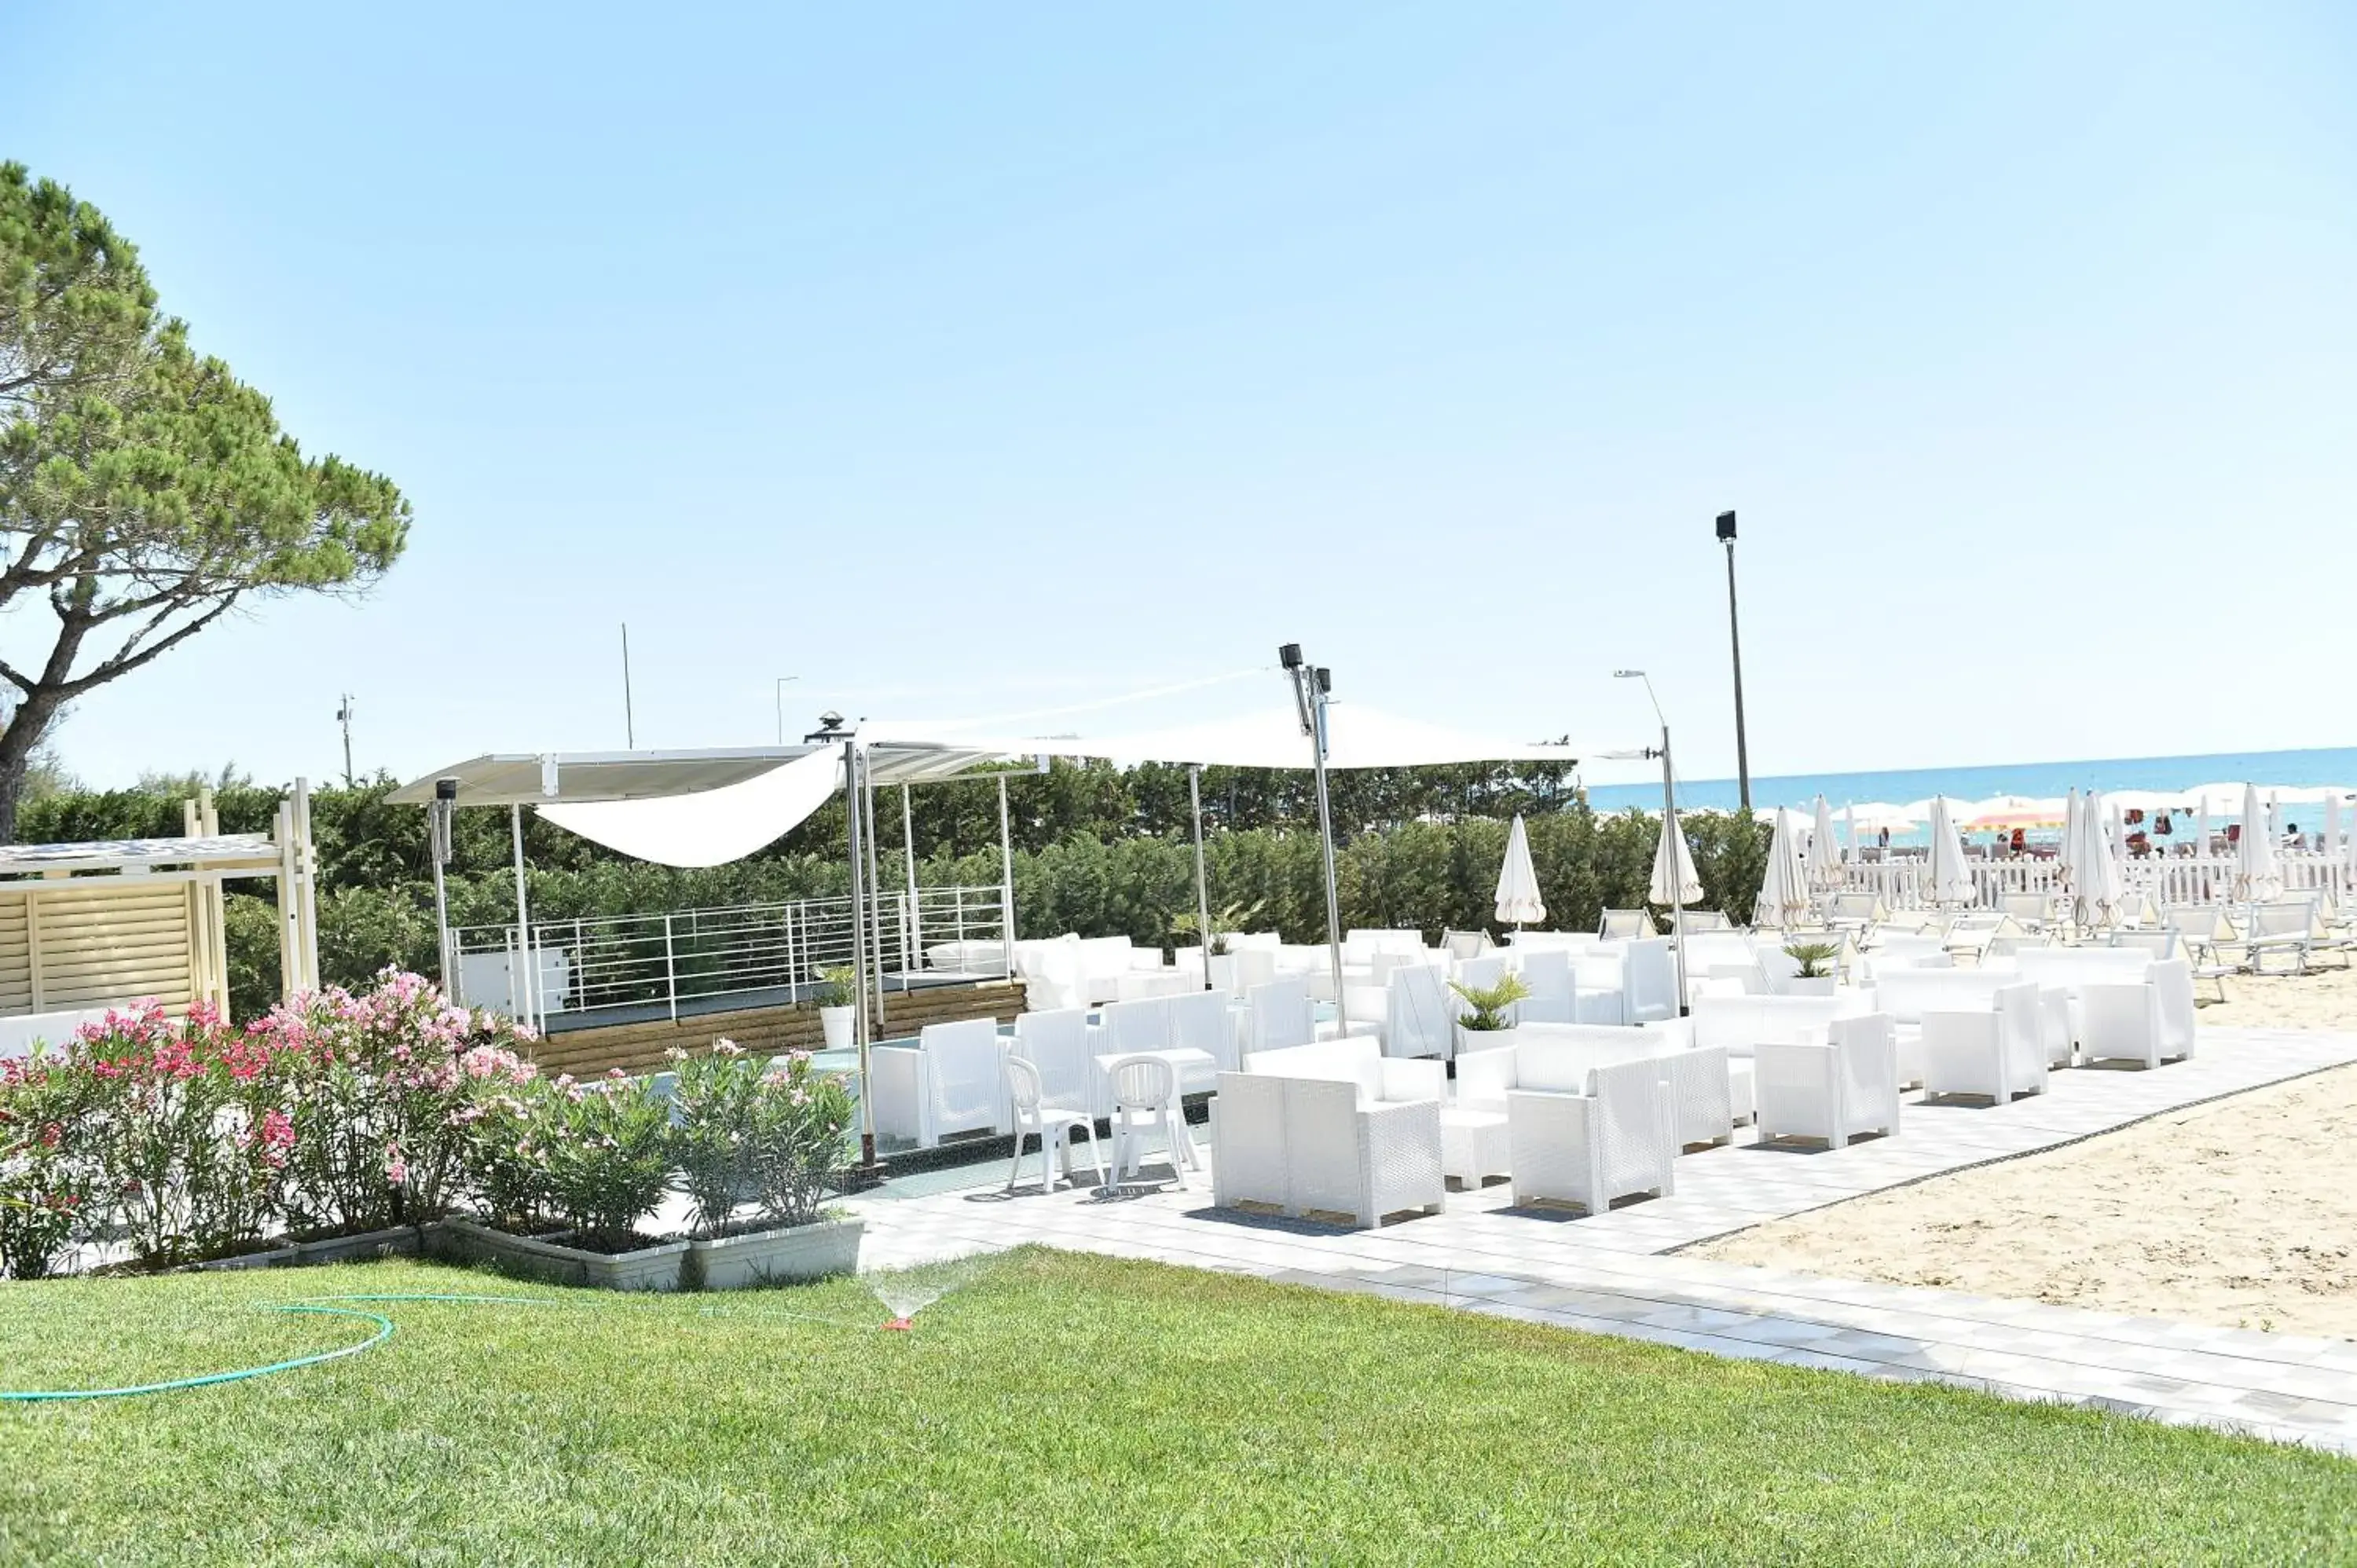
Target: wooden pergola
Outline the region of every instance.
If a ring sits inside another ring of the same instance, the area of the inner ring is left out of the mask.
[[[231,878],[268,877],[275,882],[281,952],[281,992],[285,997],[318,986],[315,869],[307,782],[298,779],[268,834],[221,833],[210,792],[184,803],[184,837],[0,846],[0,1057],[37,1035],[48,1039],[104,1009],[153,999],[176,1015],[209,1002],[227,1015],[229,1006],[224,886]]]

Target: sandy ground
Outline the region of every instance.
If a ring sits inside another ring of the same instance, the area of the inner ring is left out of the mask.
[[[2117,1312],[2134,1312],[2277,1332],[2357,1337],[2357,1085],[2356,1066],[2193,1107],[2053,1152],[1967,1171],[1764,1225],[1695,1251],[1701,1255],[1833,1276],[1936,1286]],[[2357,1029],[2357,973],[2335,968],[2298,978],[2228,979],[2228,1003],[2201,1008],[2204,1025]]]

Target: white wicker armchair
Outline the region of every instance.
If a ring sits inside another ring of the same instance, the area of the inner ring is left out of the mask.
[[[1446,1197],[1441,1162],[1440,1106],[1437,1099],[1362,1105],[1357,1083],[1340,1079],[1222,1073],[1211,1116],[1214,1203],[1224,1208],[1254,1201],[1276,1207],[1288,1217],[1340,1215],[1370,1229],[1401,1211],[1439,1212]]]
[[[1894,1028],[1887,1015],[1875,1014],[1834,1020],[1828,1025],[1824,1041],[1764,1043],[1754,1052],[1759,1136],[1764,1141],[1780,1136],[1818,1137],[1837,1150],[1860,1133],[1898,1134],[1900,1111],[1898,1059]]]
[[[874,1096],[874,1122],[879,1139],[913,1141],[919,1147],[932,1148],[945,1136],[966,1132],[1007,1132],[1011,1113],[1004,1087],[1000,1044],[996,1023],[988,1018],[924,1026],[916,1047],[871,1047],[868,1092]]]
[[[1587,1074],[1587,1093],[1516,1089],[1506,1094],[1513,1203],[1519,1206],[1548,1201],[1575,1203],[1594,1215],[1605,1211],[1614,1197],[1648,1193],[1667,1197],[1674,1191],[1673,1098],[1654,1062],[1640,1059],[1595,1068]]]
[[[1996,990],[1988,1009],[1928,1012],[1921,1016],[1926,1094],[1985,1096],[2002,1106],[2017,1096],[2047,1091],[2049,1058],[2044,1031],[2040,986],[2027,980]]]

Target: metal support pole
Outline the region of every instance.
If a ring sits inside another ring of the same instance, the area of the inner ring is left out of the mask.
[[[1200,786],[1201,768],[1200,764],[1189,764],[1189,789],[1192,815],[1196,889],[1198,897],[1199,932],[1200,942],[1200,952],[1203,966],[1204,989],[1213,989],[1211,967],[1213,936],[1208,896]]]
[[[1661,750],[1664,800],[1664,831],[1671,835],[1670,843],[1672,875],[1674,879],[1682,832],[1675,806],[1669,727],[1663,724]],[[1672,904],[1677,1011],[1680,1017],[1688,1014],[1684,903],[1681,897]],[[1682,887],[1674,887],[1672,891],[1682,893]]]
[[[438,979],[445,994],[452,994],[452,972],[445,871],[445,852],[450,841],[449,823],[456,808],[450,803],[438,800],[428,803],[429,854],[432,865],[437,934]]]
[[[860,1090],[862,1166],[871,1171],[877,1164],[869,1047],[871,1032],[866,982],[866,960],[862,910],[863,866],[859,780],[856,741],[845,742],[844,783],[850,881],[849,907],[853,970],[858,980],[854,989],[854,1030]]]
[[[1328,745],[1326,693],[1321,690],[1313,690],[1314,729],[1313,763],[1321,841],[1327,906],[1327,923],[1337,1017],[1340,1016],[1344,984],[1336,863],[1326,762]]]
[[[922,950],[921,921],[919,906],[919,890],[912,820],[911,788],[905,782],[902,787],[902,807],[907,906],[903,925],[904,969],[912,974],[920,967]]]
[[[1006,978],[1011,981],[1016,975],[1014,947],[1017,940],[1011,843],[1011,823],[1006,777],[1002,773],[997,779],[1002,872],[1002,921],[1003,952]]]
[[[1739,626],[1738,618],[1735,563],[1735,542],[1731,528],[1732,517],[1730,513],[1727,520],[1729,526],[1724,537],[1727,569],[1731,649],[1734,685],[1734,703],[1738,754],[1739,800],[1741,808],[1746,813],[1751,810],[1739,642]]]
[[[531,936],[525,878],[525,864],[521,803],[511,804],[511,832],[518,931],[517,973],[511,976],[511,1006],[517,1011],[519,1021],[538,1028],[537,1013],[534,1004],[536,964]]]
[[[874,1025],[879,1035],[886,1025],[885,991],[885,965],[880,913],[880,873],[878,867],[873,784],[867,758],[862,754],[860,772],[860,799],[864,803],[865,819],[862,829],[866,859],[866,880],[869,941],[873,958],[875,993]]]

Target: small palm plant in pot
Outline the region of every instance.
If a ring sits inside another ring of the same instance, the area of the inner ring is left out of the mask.
[[[1458,1049],[1462,1052],[1505,1042],[1468,1037],[1502,1033],[1514,1026],[1510,1009],[1533,994],[1518,974],[1508,972],[1488,986],[1469,986],[1460,982],[1450,981],[1450,988],[1471,1010],[1458,1015]]]
[[[830,1050],[844,1050],[853,1047],[854,1011],[856,974],[850,967],[823,967],[816,972],[817,982],[813,997],[820,1015],[825,1047]]]
[[[1781,950],[1798,965],[1792,983],[1798,993],[1814,994],[1831,994],[1835,987],[1835,976],[1832,966],[1838,958],[1841,950],[1837,944],[1822,941],[1795,941],[1786,945]]]
[[[1174,916],[1169,923],[1174,935],[1198,937],[1205,951],[1209,983],[1216,989],[1234,990],[1233,963],[1230,938],[1259,918],[1265,901],[1256,901],[1250,904],[1232,903],[1211,912],[1208,931],[1199,912],[1189,910]]]

